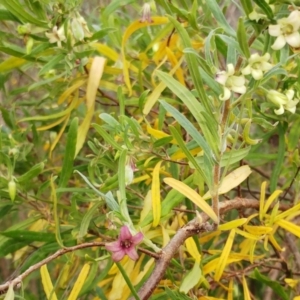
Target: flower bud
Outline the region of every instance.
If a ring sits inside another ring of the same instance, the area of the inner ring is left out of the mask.
[[[12,179],[8,184],[8,190],[11,201],[13,202],[15,198],[17,189],[16,186],[16,184],[14,180]]]

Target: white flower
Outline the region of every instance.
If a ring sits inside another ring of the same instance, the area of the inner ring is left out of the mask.
[[[220,95],[219,98],[220,100],[224,101],[229,99],[231,95],[231,91],[241,94],[244,94],[246,91],[245,80],[244,76],[234,76],[234,68],[233,64],[228,64],[227,67],[227,72],[223,71],[217,73],[215,79],[216,81],[222,85],[223,85],[223,95]]]
[[[275,105],[279,107],[277,110],[274,110],[275,114],[280,115],[284,113],[284,110],[287,110],[291,112],[291,113],[295,113],[296,109],[296,106],[299,101],[298,99],[293,100],[295,91],[290,89],[285,92],[285,94],[283,94],[275,90],[270,90],[267,94],[267,96],[268,100],[275,104]]]
[[[295,10],[286,18],[279,19],[277,22],[279,24],[275,25],[269,25],[269,34],[272,36],[277,37],[274,43],[271,47],[272,49],[277,50],[278,50],[284,47],[287,42],[290,46],[297,48],[300,47],[300,35],[298,31],[300,27],[300,11]]]
[[[45,34],[48,38],[50,43],[57,43],[58,47],[61,47],[61,42],[65,40],[66,38],[64,32],[64,28],[62,27],[61,26],[58,30],[57,26],[54,26],[52,30],[52,33],[45,33]]]
[[[272,68],[272,64],[271,64],[267,62],[270,58],[270,54],[266,53],[265,55],[261,56],[257,53],[256,53],[251,55],[251,56],[248,60],[248,64],[242,71],[242,75],[247,75],[251,74],[255,80],[260,80],[263,76],[264,73],[268,71]]]

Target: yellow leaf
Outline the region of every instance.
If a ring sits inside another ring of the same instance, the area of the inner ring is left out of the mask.
[[[187,239],[186,238],[185,244],[186,248],[190,255],[194,258],[197,263],[200,263],[201,257],[201,256],[198,250],[195,242],[193,238],[191,237]]]
[[[240,184],[250,175],[252,171],[248,165],[245,165],[238,168],[227,175],[224,178],[218,190],[219,195],[224,194],[228,192]],[[212,198],[209,190],[203,197],[204,200]]]
[[[197,192],[188,186],[184,183],[177,180],[173,178],[166,178],[165,177],[164,182],[188,198],[195,204],[204,212],[216,223],[218,223],[218,219],[215,213],[212,209]]]
[[[177,150],[172,156],[171,154],[171,159],[174,160],[178,160],[184,158],[186,158],[186,154],[181,150]],[[196,148],[195,148],[189,151],[194,157],[196,155],[201,151],[203,150],[199,147],[198,147]]]
[[[68,300],[76,300],[79,294],[86,279],[88,275],[90,268],[90,264],[86,263],[81,270],[81,271],[76,281],[70,294],[68,298]]]
[[[230,279],[229,284],[228,291],[227,300],[233,300],[233,279]]]
[[[264,181],[261,186],[260,200],[259,205],[260,203],[259,212],[259,218],[261,222],[263,217],[263,212],[265,197],[266,186],[267,182],[265,181]]]
[[[37,131],[43,131],[48,130],[58,125],[63,122],[67,117],[68,119],[68,115],[66,115],[56,121],[48,125],[42,126],[37,128]]]
[[[283,250],[278,243],[273,235],[270,235],[269,238],[270,243],[272,244],[274,248],[281,252],[282,250],[283,252]]]
[[[147,174],[140,176],[133,179],[132,184],[137,183],[148,179],[151,177]]]
[[[147,126],[147,132],[151,135],[158,139],[160,139],[165,137],[169,137],[171,136],[162,131],[151,128],[148,124]],[[174,138],[170,143],[174,144],[178,144]]]
[[[236,233],[238,233],[238,234],[243,236],[248,239],[257,240],[261,239],[261,237],[256,235],[251,234],[247,232],[241,230],[237,228],[236,229]]]
[[[220,263],[220,257],[219,257],[212,260],[205,265],[203,267],[203,275],[209,274],[210,273],[215,270],[216,270]],[[237,258],[228,258],[226,262],[226,266],[227,265],[231,263],[240,261],[243,259]]]
[[[277,190],[273,192],[270,196],[266,202],[266,203],[263,210],[263,214],[266,214],[269,208],[272,204],[273,202],[282,192],[281,190]]]
[[[264,235],[270,233],[273,229],[272,227],[260,226],[256,226],[244,225],[244,228],[250,233],[254,235],[258,235],[259,236]]]
[[[218,266],[217,267],[214,277],[215,282],[216,281],[219,281],[222,275],[225,268],[225,266],[231,250],[235,235],[235,229],[232,229],[228,237],[225,245],[221,254]]]
[[[200,244],[203,244],[209,241],[213,238],[220,235],[221,233],[221,231],[219,230],[211,232],[210,233],[202,234],[199,240],[200,240]]]
[[[107,57],[113,61],[115,62],[118,61],[119,57],[119,54],[114,50],[108,46],[104,44],[98,43],[91,43],[90,45],[94,48],[101,54]]]
[[[52,153],[60,139],[63,133],[64,132],[69,120],[70,114],[69,114],[62,125],[59,132],[54,140],[51,144],[50,150],[49,153],[50,158],[52,155]]]
[[[121,50],[122,57],[123,61],[123,69],[124,79],[125,83],[128,88],[129,92],[129,95],[133,94],[132,93],[132,89],[129,76],[129,72],[128,70],[129,64],[126,59],[125,56],[125,44],[130,36],[136,31],[140,29],[141,28],[149,26],[159,25],[168,23],[169,21],[167,17],[151,17],[152,22],[151,23],[145,22],[140,22],[140,20],[137,20],[130,24],[125,31],[123,35]]]
[[[5,296],[4,300],[13,300],[15,299],[14,288],[13,284],[9,284],[9,287]]]
[[[161,165],[162,161],[161,161],[157,163],[153,171],[152,186],[151,185],[152,196],[152,200],[153,220],[153,227],[155,227],[159,224],[161,216],[161,208],[160,189],[160,179],[159,177]]]
[[[140,214],[140,223],[141,223],[151,210],[152,206],[151,190],[150,189],[147,193],[146,197],[144,199],[144,203],[143,208]]]
[[[148,115],[148,114],[154,105],[157,101],[163,91],[166,87],[166,84],[162,82],[160,82],[153,90],[151,94],[147,97],[147,100],[144,106],[143,113],[144,115]],[[173,75],[180,66],[182,62],[183,58],[171,69],[171,71],[167,74],[172,75]]]
[[[55,292],[53,286],[49,273],[47,267],[47,265],[43,265],[40,269],[41,279],[42,279],[42,283],[47,299],[48,300],[57,300],[57,297]]]
[[[174,68],[178,63],[178,61],[172,50],[168,47],[165,48],[168,59],[171,63],[171,64]],[[186,86],[184,76],[182,69],[183,68],[177,67],[175,73],[177,78],[180,83],[184,86]]]
[[[168,232],[165,227],[166,226],[161,225],[161,226],[163,241],[162,247],[164,247],[169,243],[170,239],[169,233]]]
[[[99,86],[100,80],[102,76],[106,60],[105,58],[96,56],[98,57],[94,57],[89,73],[89,76],[87,86],[86,96],[87,100],[86,105],[87,103],[87,108],[88,110],[94,107],[97,90]]]
[[[243,281],[242,279],[243,284],[244,298],[244,300],[251,300],[250,294],[247,284],[245,277],[243,275]]]
[[[80,125],[78,129],[76,146],[75,157],[76,157],[82,147],[84,143],[93,117],[95,104],[95,100],[101,77],[102,77],[104,68],[106,61],[106,59],[102,57],[94,57],[89,73],[88,83],[87,84],[86,99],[86,103],[87,111],[85,117],[83,121]]]
[[[287,217],[300,210],[300,202],[293,207],[280,214],[275,217],[275,222],[286,217]]]
[[[21,66],[27,62],[27,60],[20,58],[14,57],[10,57],[4,61],[0,63],[0,70],[1,74],[3,72],[11,71],[9,70],[15,69]]]
[[[62,104],[71,94],[79,89],[87,80],[86,78],[76,78],[75,81],[75,83],[62,93],[60,97],[58,99],[58,104]]]
[[[247,218],[242,218],[240,219],[228,222],[224,224],[218,226],[218,230],[225,231],[230,230],[234,228],[238,227],[246,223],[247,222]]]
[[[282,219],[275,222],[277,224],[281,227],[290,232],[296,236],[300,238],[300,226],[294,224],[294,223],[287,221],[283,219]]]
[[[299,282],[300,281],[295,279],[289,278],[285,278],[284,280],[291,288],[295,288]]]
[[[109,293],[108,299],[129,299],[126,297],[123,298],[125,290],[125,289],[127,286],[127,285],[123,277],[121,272],[118,270],[117,274],[114,277],[111,290]],[[129,278],[131,273],[132,273],[135,263],[136,262],[130,259],[124,263],[122,259],[121,263],[124,269],[129,276]]]
[[[38,116],[27,117],[20,120],[19,122],[32,121],[32,120],[41,121],[48,121],[48,120],[60,118],[64,116],[69,115],[72,111],[78,104],[78,99],[73,99],[69,106],[68,106],[66,110],[58,112],[58,113],[42,116]]]

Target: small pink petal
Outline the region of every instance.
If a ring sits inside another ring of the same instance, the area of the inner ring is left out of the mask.
[[[117,262],[121,260],[125,255],[126,254],[125,251],[122,250],[122,251],[113,252],[112,255],[112,257],[113,261]]]
[[[122,226],[120,231],[120,235],[119,239],[122,241],[129,240],[132,238],[132,235],[127,226]]]
[[[127,249],[125,249],[126,254],[133,260],[137,260],[138,258],[139,257],[137,252],[135,248],[133,246]]]
[[[131,239],[134,245],[137,245],[138,244],[143,240],[144,236],[140,231],[139,234],[138,232],[135,236],[134,235]]]
[[[108,251],[116,252],[117,251],[121,251],[122,249],[121,244],[120,246],[120,242],[118,239],[117,241],[109,243],[106,244],[105,247]]]

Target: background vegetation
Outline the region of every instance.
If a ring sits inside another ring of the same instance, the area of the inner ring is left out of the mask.
[[[300,64],[300,22],[299,1],[260,0],[222,1],[182,0],[141,2],[132,0],[99,2],[68,0],[0,0],[0,107],[2,115],[0,137],[0,274],[0,291],[4,299],[135,299],[272,299],[300,299],[299,208],[299,149],[300,121],[298,108]],[[138,247],[139,258],[136,262],[127,256],[115,263],[105,245],[118,239],[122,225],[128,227],[133,235],[143,232],[143,241]]]

